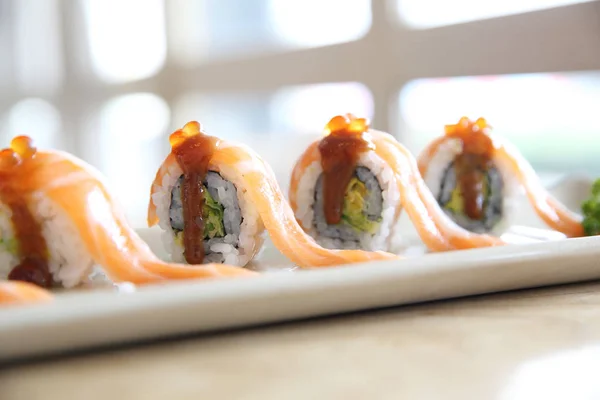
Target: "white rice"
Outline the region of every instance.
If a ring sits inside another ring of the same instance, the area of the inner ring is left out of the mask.
[[[382,191],[382,208],[381,221],[377,231],[373,234],[366,232],[360,234],[358,242],[351,240],[344,240],[337,238],[325,237],[319,234],[314,224],[314,218],[315,188],[317,180],[322,173],[321,160],[317,160],[307,167],[299,181],[296,196],[297,208],[294,213],[296,217],[307,231],[321,246],[331,249],[360,249],[372,251],[394,251],[393,245],[399,241],[394,238],[400,233],[396,230],[397,224],[396,208],[400,201],[400,196],[393,172],[381,158],[371,151],[362,154],[357,163],[357,167],[365,167],[375,176]]]
[[[233,174],[227,174],[211,166],[210,170],[219,173],[223,179],[232,183],[237,189],[237,199],[241,214],[241,225],[237,216],[226,212],[224,214],[224,223],[233,226],[239,225],[239,230],[235,229],[240,235],[227,235],[223,238],[215,238],[205,242],[205,247],[210,250],[205,257],[205,262],[222,262],[229,265],[244,266],[253,258],[261,247],[264,240],[264,227],[256,208],[246,197],[245,185],[241,173]],[[163,178],[160,190],[153,195],[151,200],[155,204],[159,221],[159,226],[163,230],[162,239],[167,251],[175,262],[185,262],[184,247],[175,241],[175,234],[171,226],[170,217],[171,193],[179,178],[183,172],[178,164],[173,164]],[[222,191],[226,188],[218,187],[217,191]],[[227,198],[226,194],[221,192],[223,198]],[[234,204],[223,204],[228,207]]]
[[[440,145],[438,150],[429,161],[426,176],[423,177],[427,186],[431,191],[435,199],[439,198],[441,187],[441,180],[447,168],[463,150],[463,142],[459,139],[450,139],[445,141]],[[490,232],[495,235],[499,235],[511,226],[511,216],[515,215],[514,211],[518,204],[518,197],[522,190],[521,186],[506,166],[494,160],[495,165],[502,179],[503,185],[503,205],[502,216],[500,220]]]
[[[61,209],[45,196],[34,196],[29,206],[30,211],[36,220],[41,223],[42,234],[45,238],[49,254],[48,265],[55,284],[65,287],[70,288],[87,281],[95,264],[87,251],[86,247],[74,225]],[[3,241],[0,245],[0,279],[6,279],[13,268],[19,264],[21,260],[18,255],[9,253],[5,242],[15,238],[11,219],[12,213],[9,207],[0,203],[0,237]]]
[[[18,265],[20,260],[18,256],[10,253],[7,248],[7,242],[14,239],[14,232],[11,220],[12,213],[9,207],[1,203],[0,204],[0,279],[6,280],[9,274],[16,265]]]

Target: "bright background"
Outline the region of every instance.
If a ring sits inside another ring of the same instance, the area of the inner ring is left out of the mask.
[[[377,73],[377,43],[369,56],[374,69],[343,74],[342,78],[324,72],[321,80],[318,65],[335,65],[338,49],[369,36],[379,27],[373,21],[407,31],[428,31],[445,26],[584,2],[569,0],[401,0],[386,2],[385,17],[375,15],[372,0],[291,0],[0,0],[0,141],[4,147],[15,134],[32,135],[39,146],[63,149],[82,157],[105,173],[136,226],[143,226],[151,178],[169,149],[167,135],[191,119],[199,120],[207,132],[248,143],[272,163],[284,189],[291,166],[302,145],[312,139],[334,114],[349,112],[375,118],[376,128],[388,129],[416,153],[430,140],[442,133],[444,124],[456,122],[461,116],[486,117],[498,132],[516,143],[541,173],[568,172],[600,173],[599,148],[600,73],[594,70],[477,76],[461,76],[414,79],[396,88],[392,82],[386,89],[392,94],[375,104],[374,95],[361,76]],[[203,73],[217,65],[239,86],[202,82]],[[273,66],[277,57],[298,57],[297,70],[282,71]],[[295,77],[289,82],[302,82],[304,76],[315,76],[321,81],[309,84],[286,84],[285,74]],[[261,84],[253,84],[253,75],[262,72]],[[318,48],[313,56],[306,52]]]

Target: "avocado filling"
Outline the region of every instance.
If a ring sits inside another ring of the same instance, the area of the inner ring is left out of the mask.
[[[0,248],[2,248],[9,253],[13,255],[17,255],[19,251],[18,250],[18,246],[19,244],[17,238],[5,239],[0,238]]]
[[[225,232],[223,220],[224,216],[224,208],[221,204],[214,200],[207,189],[203,185],[204,199],[203,212],[204,228],[204,239],[211,239],[215,237],[225,237]]]
[[[344,198],[342,214],[342,222],[352,227],[355,231],[362,232],[375,233],[381,220],[381,216],[375,220],[368,219],[370,218],[364,211],[366,208],[366,199],[368,196],[369,192],[365,184],[356,177],[352,177],[352,178],[348,185]]]

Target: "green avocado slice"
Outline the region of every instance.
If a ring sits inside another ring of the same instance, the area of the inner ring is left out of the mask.
[[[365,206],[365,200],[369,193],[365,184],[356,177],[353,177],[348,185],[344,198],[342,213],[342,222],[352,227],[355,231],[362,232],[375,233],[377,230],[382,218],[379,218],[375,221],[368,218],[368,215],[364,212]]]

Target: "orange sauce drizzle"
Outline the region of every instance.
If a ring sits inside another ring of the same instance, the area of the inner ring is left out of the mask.
[[[12,269],[8,276],[8,280],[16,280],[29,282],[42,287],[52,287],[52,277],[49,271],[48,262],[48,250],[46,241],[43,235],[41,226],[31,213],[22,189],[22,183],[26,176],[28,164],[36,157],[36,150],[30,138],[25,136],[20,136],[12,139],[10,148],[0,151],[0,199],[12,212],[11,220],[18,245],[17,249],[20,259],[20,263]]]
[[[321,164],[323,171],[324,214],[328,224],[337,224],[341,221],[345,191],[353,175],[361,153],[375,148],[368,134],[369,124],[365,118],[357,118],[351,114],[333,117],[326,126],[325,131],[327,135],[319,142],[319,149],[321,156]]]
[[[492,140],[488,134],[490,127],[483,117],[474,122],[463,116],[456,125],[446,125],[445,130],[446,136],[461,140],[463,144],[462,152],[455,157],[454,164],[456,178],[463,197],[465,214],[471,219],[478,220],[483,218],[484,211],[485,195],[483,190],[487,172],[493,166],[492,159],[494,148]]]
[[[202,183],[208,171],[209,163],[219,142],[217,138],[203,134],[199,123],[194,121],[185,125],[183,129],[178,130],[171,134],[169,139],[172,147],[172,152],[183,171],[184,177],[181,189],[184,225],[184,257],[189,264],[201,264],[204,259],[204,248],[203,244],[204,232],[204,224],[202,211],[204,204],[204,191]]]

